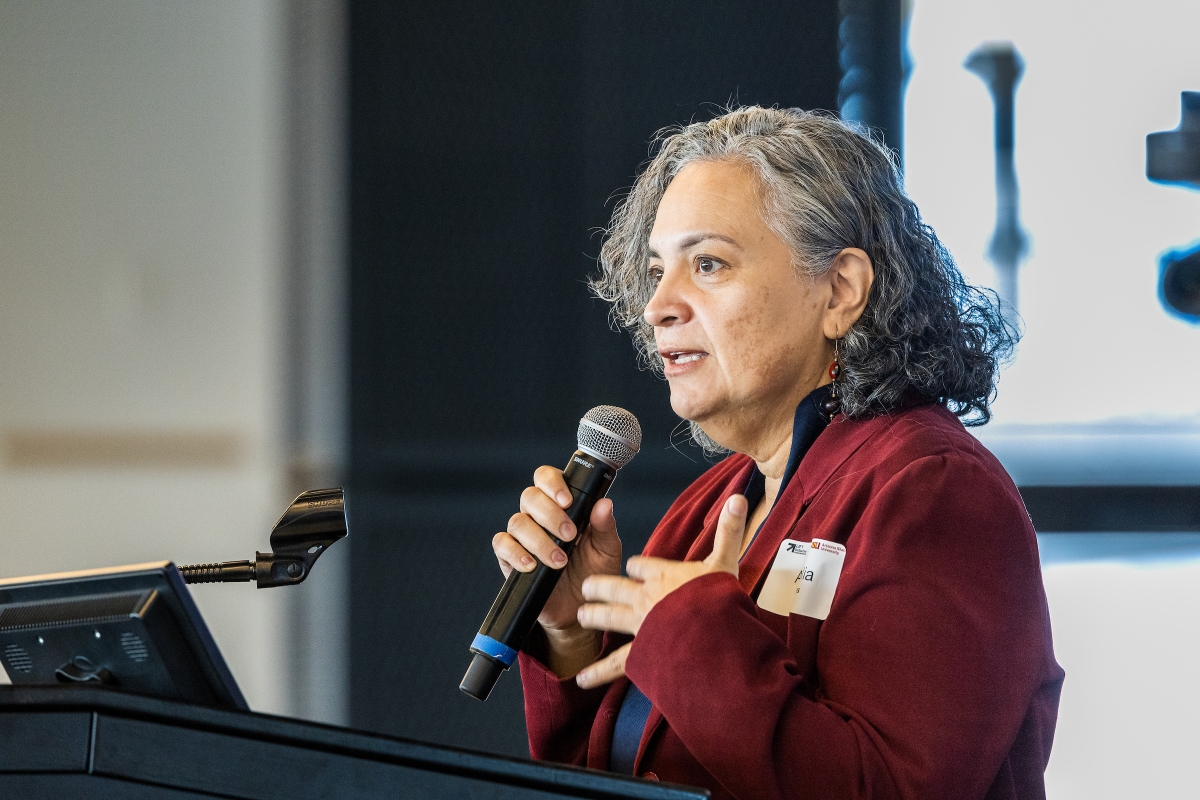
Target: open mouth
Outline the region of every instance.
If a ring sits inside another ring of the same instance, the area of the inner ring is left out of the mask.
[[[672,365],[681,366],[686,364],[700,361],[708,356],[707,352],[697,351],[666,351],[660,353],[665,360]]]

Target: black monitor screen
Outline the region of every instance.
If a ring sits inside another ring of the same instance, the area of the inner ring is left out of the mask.
[[[177,568],[168,561],[105,569],[0,580],[0,660],[12,684],[73,684],[104,685],[132,692],[212,706],[247,709],[245,701],[195,605]]]

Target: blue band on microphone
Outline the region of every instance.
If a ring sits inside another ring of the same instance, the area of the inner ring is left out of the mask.
[[[472,643],[471,649],[476,650],[499,661],[508,667],[515,661],[518,655],[517,651],[492,638],[481,633],[476,635]]]

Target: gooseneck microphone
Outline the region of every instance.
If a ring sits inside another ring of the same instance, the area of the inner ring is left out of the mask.
[[[474,658],[460,685],[462,691],[479,700],[486,700],[500,675],[511,666],[563,572],[539,562],[536,568],[529,572],[511,571],[470,647]],[[576,542],[587,527],[594,504],[605,496],[618,470],[630,462],[640,449],[641,431],[638,421],[629,411],[613,406],[599,406],[592,409],[581,419],[577,434],[578,446],[563,473],[572,496],[572,503],[566,511],[579,533],[574,540],[564,542],[547,531],[553,540],[569,557]]]

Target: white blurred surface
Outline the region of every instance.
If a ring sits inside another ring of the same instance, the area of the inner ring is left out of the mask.
[[[182,563],[252,558],[256,549],[266,550],[271,525],[288,504],[280,445],[279,321],[281,168],[280,8],[268,1],[125,2],[0,2],[0,388],[0,444],[10,432],[213,433],[237,437],[242,453],[236,461],[210,466],[21,466],[0,452],[0,575],[11,576],[166,559]],[[193,593],[252,708],[288,712],[284,596],[245,585],[197,586]]]
[[[1196,58],[1200,3],[1183,0],[1149,0],[1136,4],[1097,5],[1076,0],[915,0],[909,40],[914,66],[906,101],[905,164],[909,192],[971,280],[991,286],[993,271],[984,256],[995,216],[992,101],[983,81],[961,67],[969,52],[985,41],[1012,40],[1027,65],[1016,95],[1016,158],[1023,222],[1032,239],[1032,253],[1020,272],[1020,311],[1027,329],[1017,360],[1002,376],[995,418],[1004,423],[1058,423],[1122,418],[1152,421],[1195,417],[1200,407],[1200,328],[1168,316],[1157,299],[1158,255],[1200,237],[1200,192],[1152,184],[1145,178],[1145,135],[1179,125],[1181,90],[1200,90],[1200,58]]]
[[[1020,270],[1020,311],[1026,331],[1014,363],[1002,375],[995,423],[975,431],[1021,485],[1200,485],[1200,328],[1169,316],[1158,300],[1158,256],[1200,237],[1200,192],[1152,184],[1145,178],[1145,136],[1179,125],[1180,91],[1200,89],[1200,63],[1195,42],[1200,26],[1200,4],[1175,0],[1099,5],[1078,0],[915,0],[909,40],[914,66],[906,101],[905,166],[909,192],[972,282],[993,286],[993,269],[984,256],[995,219],[992,100],[982,80],[961,67],[970,52],[985,41],[1011,40],[1027,65],[1016,95],[1016,157],[1022,221],[1032,240],[1031,254]],[[1059,661],[1067,671],[1047,782],[1050,800],[1197,797],[1194,756],[1200,741],[1193,722],[1200,714],[1200,534],[1054,534],[1042,537],[1044,574]]]
[[[1106,547],[1107,560],[1046,563],[1043,572],[1054,629],[1056,656],[1066,672],[1054,746],[1045,782],[1050,800],[1103,800],[1196,798],[1197,792],[1194,762],[1199,738],[1194,721],[1200,716],[1200,683],[1196,680],[1200,652],[1200,534],[1178,534],[1173,556],[1162,549],[1163,542],[1148,543],[1146,559],[1129,561]],[[1142,534],[1100,534],[1090,535],[1125,540],[1125,558],[1138,559]],[[1055,534],[1051,537],[1084,537],[1088,534]]]

